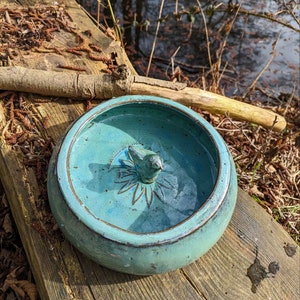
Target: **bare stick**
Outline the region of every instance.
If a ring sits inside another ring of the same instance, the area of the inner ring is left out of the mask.
[[[153,55],[155,50],[157,37],[161,21],[160,21],[162,14],[162,12],[164,4],[164,0],[162,0],[159,13],[159,21],[158,19],[156,30],[154,39],[152,47],[150,56],[146,73],[146,77],[148,77],[152,61]]]
[[[213,69],[212,59],[211,58],[210,43],[208,31],[206,22],[206,18],[202,8],[201,3],[199,0],[197,0],[198,5],[200,10],[200,12],[202,16],[204,24],[206,39],[207,47],[207,51],[209,63],[211,70]]]
[[[292,9],[288,6],[285,0],[283,2],[285,7],[287,10],[292,16],[299,26],[300,26],[300,22],[298,18],[295,14],[294,11],[297,7],[298,4],[297,3],[293,9]]]
[[[72,72],[60,72],[31,69],[17,66],[15,67],[0,67],[0,90],[4,90],[19,91],[51,96],[90,99],[97,98],[102,99],[106,99],[121,95],[128,94],[131,84],[129,81],[134,79],[130,76],[125,80],[115,80],[114,77],[109,74],[89,75]]]
[[[247,121],[251,123],[258,124],[266,128],[270,128],[274,131],[280,132],[284,130],[286,126],[285,118],[277,114],[270,110],[268,110],[258,107],[220,95],[210,92],[195,88],[191,88],[187,87],[176,92],[166,88],[160,87],[154,87],[149,85],[134,83],[133,84],[130,94],[145,94],[169,98],[190,107],[196,107],[210,112],[224,115],[227,114],[232,118]],[[277,121],[275,125],[274,124],[275,119]]]
[[[100,12],[101,4],[101,0],[97,0],[97,26],[99,29],[100,19]]]
[[[125,95],[150,95],[168,98],[181,103],[187,106],[199,108],[214,113],[227,114],[233,118],[261,125],[279,132],[285,129],[286,125],[285,118],[271,111],[213,93],[196,88],[188,88],[185,84],[171,82],[139,76],[129,74],[123,78],[123,72],[119,72],[115,75],[104,74],[90,75],[67,72],[60,72],[29,69],[21,67],[0,67],[0,90],[6,90],[27,92],[51,96],[66,97],[84,99],[107,99],[118,96]],[[122,75],[122,77],[115,77],[118,75]]]
[[[261,18],[266,19],[273,22],[277,23],[290,29],[296,32],[300,33],[300,30],[287,22],[282,20],[283,19],[277,18],[277,19],[272,16],[272,14],[262,13],[261,12],[249,11],[245,9],[240,9],[239,13],[241,14],[248,15]],[[220,9],[219,11],[227,12],[227,8],[225,9]],[[297,23],[300,21],[296,21]]]
[[[262,69],[256,77],[252,83],[246,90],[243,95],[243,98],[245,98],[248,93],[254,88],[257,83],[257,82],[259,79],[267,69],[270,65],[273,60],[275,55],[275,51],[277,44],[279,40],[279,35],[273,44],[272,47],[272,49],[271,56],[264,67]]]

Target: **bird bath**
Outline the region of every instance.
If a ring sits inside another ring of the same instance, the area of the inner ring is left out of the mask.
[[[184,106],[167,99],[149,96],[125,96],[108,101],[96,107],[85,114],[74,123],[54,152],[50,163],[48,177],[48,191],[51,208],[60,227],[67,238],[81,251],[100,264],[119,271],[136,274],[150,274],[164,272],[178,268],[192,262],[206,252],[220,237],[226,228],[232,215],[236,200],[237,186],[234,165],[226,145],[218,133],[196,113]]]

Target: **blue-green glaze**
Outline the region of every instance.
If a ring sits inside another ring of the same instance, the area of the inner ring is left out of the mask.
[[[195,112],[182,105],[167,99],[149,96],[124,96],[106,102],[89,111],[75,122],[55,149],[50,162],[48,174],[48,192],[51,208],[60,228],[73,245],[92,259],[104,266],[122,272],[145,275],[170,271],[191,263],[210,249],[222,235],[230,220],[234,209],[237,193],[237,182],[234,164],[230,154],[222,138],[213,127]],[[163,165],[158,172],[154,173],[153,180],[143,180],[139,168],[144,162],[149,154],[154,155],[155,166]]]
[[[127,176],[123,176],[124,178],[133,175],[135,180],[129,182],[129,184],[135,182],[141,181],[141,186],[146,190],[148,186],[143,184],[150,184],[155,183],[157,179],[159,174],[163,169],[163,163],[161,157],[156,153],[150,150],[146,149],[142,146],[138,147],[135,145],[130,145],[127,149],[128,163],[130,164],[126,164],[126,159],[120,167],[122,172],[122,168]],[[123,177],[121,172],[119,177]],[[155,185],[152,186],[155,188]]]

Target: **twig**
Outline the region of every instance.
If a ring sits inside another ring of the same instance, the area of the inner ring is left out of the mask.
[[[222,56],[227,43],[228,38],[231,31],[234,23],[238,15],[241,6],[240,4],[236,10],[234,17],[231,21],[229,26],[227,30],[226,28],[226,34],[223,42],[220,49],[218,57],[218,63],[217,61],[218,67],[216,71],[215,74],[219,74],[220,68],[221,68]],[[218,88],[220,84],[220,81],[228,63],[227,61],[226,63],[223,72],[218,77],[216,84],[216,88]]]
[[[117,40],[121,42],[122,38],[120,37],[122,36],[120,30],[120,29],[117,22],[115,18],[114,12],[112,7],[111,2],[112,1],[108,0],[107,2],[111,16],[114,26],[114,28],[117,38]]]
[[[284,0],[283,2],[284,6],[292,16],[298,25],[300,25],[300,21],[299,20],[296,16],[294,12],[295,11],[292,11],[297,7],[294,7],[294,9],[292,10],[290,9],[286,3],[286,1]],[[295,5],[297,6],[297,4]]]
[[[200,0],[197,0],[197,1],[200,11],[201,14],[203,19],[205,31],[207,46],[207,51],[209,64],[211,69],[213,68],[212,60],[211,58],[210,43],[208,31],[206,22],[206,18],[202,8]]]
[[[297,28],[286,22],[279,19],[275,19],[271,14],[262,12],[249,11],[245,9],[240,9],[239,12],[241,14],[249,16],[249,15],[257,17],[266,19],[272,22],[278,23],[279,24],[290,29],[299,33],[300,29]],[[164,20],[169,20],[175,17],[179,20],[185,15],[189,15],[190,11],[186,9],[185,9],[178,11],[178,7],[176,7],[177,3],[177,0],[176,1],[175,6],[175,10],[172,14],[168,14],[164,16]],[[228,13],[229,8],[223,4],[222,2],[214,6],[214,10],[215,12],[219,12]],[[288,11],[292,16],[298,24],[300,23],[293,11],[289,10]],[[158,22],[159,22],[159,18],[155,20],[151,20],[151,23]],[[194,14],[195,15],[201,13],[201,12],[200,8],[198,12],[197,10]],[[199,6],[200,1],[197,1]],[[224,7],[226,8],[222,8],[218,8],[223,6]],[[94,18],[95,22],[97,21]]]
[[[235,124],[230,117],[230,116],[227,115],[227,118],[232,125],[237,129],[239,129],[242,134],[248,141],[250,146],[251,146],[256,150],[258,151],[256,152],[260,152],[260,150],[256,145],[255,147],[254,141],[250,139],[248,135],[246,134],[244,129],[240,127],[239,127]]]
[[[258,13],[253,11],[249,11],[242,9],[240,9],[239,13],[241,14],[254,16],[257,17],[263,18],[268,20],[279,24],[295,31],[299,33],[300,33],[300,29],[298,29],[288,23],[285,22],[280,20],[281,19],[276,19],[272,17],[271,16],[270,14],[262,13]],[[227,12],[227,10],[221,9],[219,11]],[[297,23],[299,22],[298,20]]]
[[[181,46],[179,46],[175,51],[171,57],[170,60],[171,62],[168,66],[168,68],[171,63],[172,69],[172,75],[174,74],[175,70],[174,66],[175,58],[177,54],[181,48]],[[168,70],[168,69],[167,67],[166,74]]]
[[[100,23],[98,24],[96,19],[82,6],[80,4],[80,9],[85,13],[94,24],[98,26],[98,28],[102,30],[105,34],[106,29],[108,26],[106,27]]]
[[[97,0],[97,26],[99,29],[100,19],[100,14],[101,0]]]
[[[275,51],[279,40],[280,35],[279,35],[273,44],[272,47],[271,57],[270,58],[266,64],[263,68],[258,74],[249,87],[247,88],[242,97],[245,98],[248,93],[254,88],[257,83],[257,82],[259,79],[267,69],[270,65],[273,60],[275,55]]]
[[[154,40],[152,46],[151,52],[145,76],[148,77],[152,61],[153,55],[155,50],[157,37],[158,36],[158,32],[160,27],[162,12],[164,4],[164,0],[162,0],[161,3],[159,14],[159,19],[157,23],[155,35]]]
[[[185,105],[203,109],[211,112],[220,114],[229,113],[231,117],[246,120],[252,123],[256,123],[268,128],[273,126],[274,117],[277,116],[278,122],[273,130],[281,131],[285,129],[286,125],[285,119],[281,116],[271,111],[213,93],[196,88],[186,87],[186,84],[166,81],[145,77],[130,74],[129,69],[124,78],[106,74],[99,73],[94,75],[80,74],[73,72],[61,72],[37,70],[19,67],[2,67],[0,70],[0,89],[5,90],[11,90],[63,97],[92,99],[93,98],[106,99],[123,95],[130,94],[140,95],[144,94],[169,98]]]
[[[295,84],[294,82],[293,90],[287,102],[286,107],[283,113],[283,116],[286,116],[287,113],[292,101],[294,97],[294,93],[296,88],[295,85]]]

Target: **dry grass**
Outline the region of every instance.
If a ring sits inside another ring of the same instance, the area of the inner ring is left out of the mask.
[[[300,244],[300,207],[299,203],[300,199],[300,130],[299,124],[292,123],[299,115],[300,107],[299,102],[295,100],[292,104],[286,117],[290,121],[289,128],[285,133],[279,134],[255,125],[243,122],[234,121],[227,116],[218,116],[212,115],[206,112],[200,112],[205,118],[213,124],[223,137],[227,144],[235,161],[238,177],[238,182],[240,187],[245,190],[281,224],[298,244]]]
[[[282,94],[275,98],[272,105],[266,107],[284,115],[289,123],[287,130],[282,135],[252,124],[233,120],[228,116],[213,115],[204,111],[197,111],[216,127],[226,142],[234,159],[238,175],[239,186],[245,190],[281,224],[298,244],[300,244],[300,145],[300,99],[292,92],[288,94]],[[3,188],[0,184],[0,299],[34,299],[38,297],[32,274],[12,217]],[[231,19],[225,27],[226,31],[225,38],[220,45],[217,55],[208,52],[209,63],[197,80],[192,80],[175,63],[176,51],[170,59],[172,66],[172,73],[169,79],[187,82],[191,86],[196,86],[223,94],[220,83],[227,65],[222,60],[222,53],[226,46],[227,38],[235,19]],[[247,95],[241,101],[250,101],[252,93],[267,94],[256,84],[257,80],[249,87]],[[132,60],[133,63],[140,67],[140,62]],[[206,29],[206,40],[209,41],[208,31]],[[290,13],[295,17],[293,9]],[[155,64],[150,65],[155,70]],[[210,45],[206,47],[210,52]],[[256,104],[262,106],[261,101]],[[133,53],[128,52],[129,56]]]
[[[244,88],[243,96],[237,99],[270,109],[285,116],[288,122],[288,127],[284,133],[279,134],[256,125],[233,120],[228,116],[213,115],[207,112],[198,111],[201,115],[214,125],[223,137],[233,156],[237,170],[239,186],[245,190],[281,224],[298,244],[300,244],[300,132],[300,99],[292,90],[290,94],[281,94],[277,96],[269,95],[258,83],[263,74],[271,64],[276,52],[276,46],[280,37],[276,37],[273,43],[269,59],[248,87]],[[231,4],[226,7],[219,5],[215,9],[231,10],[230,17],[223,20],[223,24],[214,32],[207,27],[207,12],[202,11],[203,4],[197,0],[198,7],[193,7],[193,14],[202,15],[207,53],[207,65],[196,79],[188,74],[183,72],[179,65],[176,66],[175,57],[181,46],[170,56],[169,65],[166,70],[161,70],[161,76],[173,81],[187,82],[189,86],[197,87],[224,95],[221,84],[229,62],[224,61],[223,54],[228,45],[228,38],[239,14],[248,14],[239,4]],[[159,76],[159,68],[155,65],[154,52],[155,47],[161,46],[157,38],[158,30],[156,30],[147,68],[135,59],[137,54],[129,44],[127,48],[129,56],[135,67],[144,74],[155,74]],[[266,18],[272,22],[283,22],[272,15],[262,15],[252,12],[254,16]],[[285,12],[290,14],[299,21],[294,13],[295,7],[285,7]],[[178,6],[175,5],[174,16],[181,18],[187,11],[178,12]],[[218,48],[213,50],[211,46],[212,39],[218,40],[219,44]],[[261,101],[253,103],[253,99],[268,99],[268,105],[263,105]],[[191,25],[187,40],[190,38],[194,19],[191,19]],[[165,2],[161,1],[161,11]],[[282,27],[291,25],[282,23]],[[299,31],[294,26],[290,28]]]

